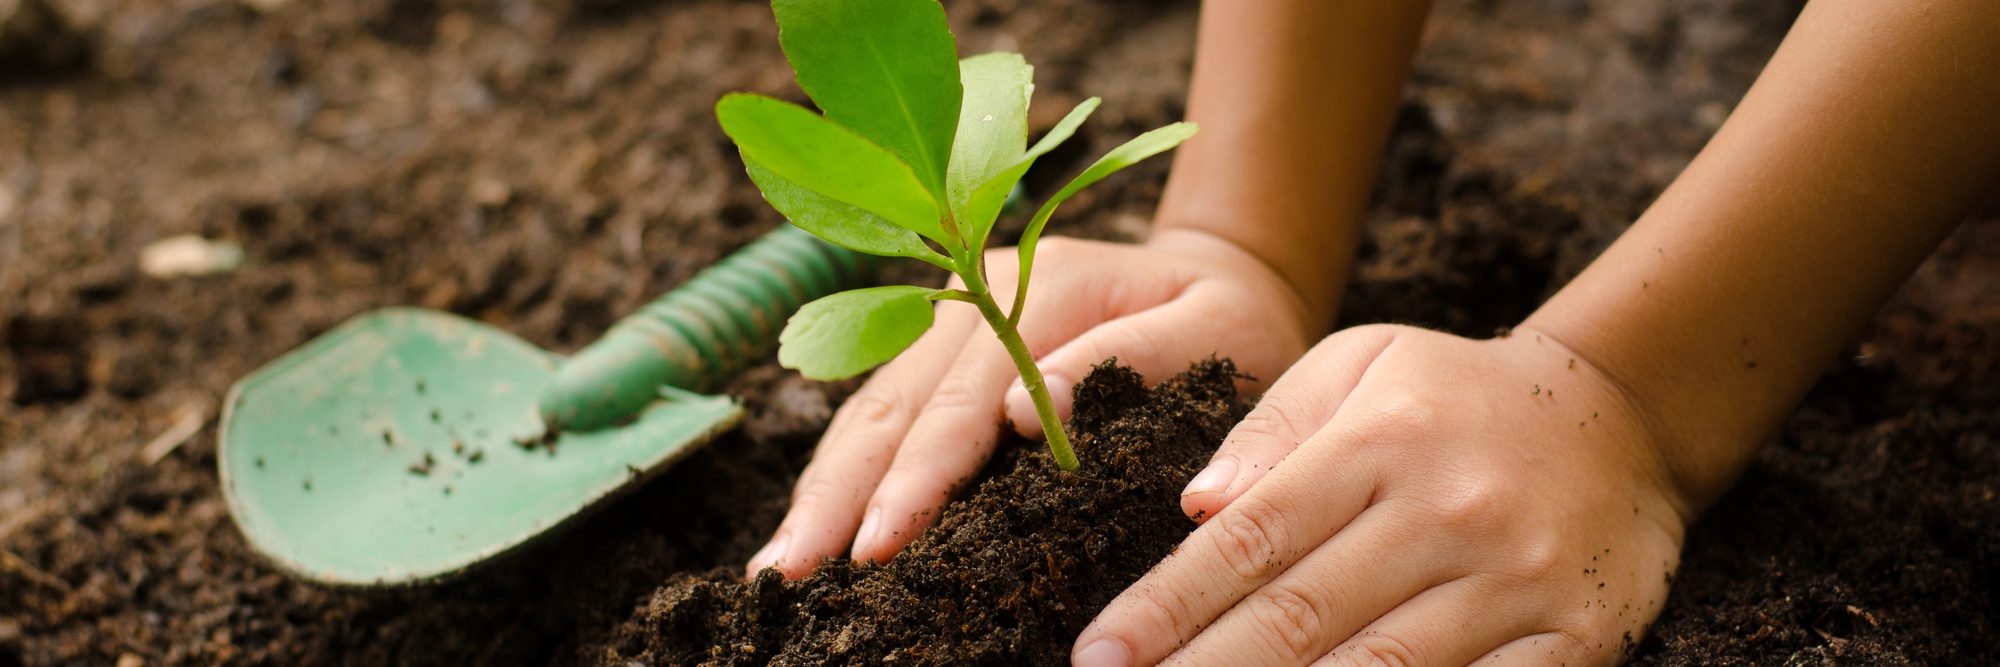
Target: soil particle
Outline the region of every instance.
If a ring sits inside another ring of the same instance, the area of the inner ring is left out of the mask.
[[[1032,443],[1013,442],[1007,472],[982,481],[969,497],[948,504],[939,523],[886,565],[828,561],[807,578],[788,584],[772,569],[746,583],[730,568],[669,581],[601,650],[600,664],[747,665],[1067,665],[1070,642],[1099,609],[1171,550],[1195,525],[1178,511],[1178,494],[1249,406],[1235,395],[1236,373],[1228,362],[1207,361],[1149,391],[1130,369],[1102,364],[1077,386],[1073,428],[1081,473],[1060,472],[1045,449]]]
[[[408,469],[411,474],[419,476],[428,476],[434,467],[436,462],[434,457],[427,451],[420,460],[412,464]]]
[[[711,105],[724,91],[749,90],[805,101],[789,80],[765,0],[214,2],[26,0],[0,24],[0,548],[31,567],[0,572],[0,666],[111,665],[129,653],[153,665],[526,665],[607,663],[603,650],[647,652],[655,603],[721,593],[739,567],[772,531],[829,415],[859,383],[813,384],[767,363],[726,386],[750,411],[744,425],[558,539],[435,587],[388,591],[329,590],[290,579],[252,553],[231,524],[216,475],[213,423],[154,464],[141,449],[190,401],[219,401],[234,380],[366,309],[402,304],[443,309],[503,327],[555,352],[575,350],[625,314],[777,224],[714,122]],[[1634,665],[2000,664],[2000,300],[2000,206],[1988,206],[1935,254],[1820,383],[1727,496],[1695,527],[1662,618],[1632,651]],[[1437,3],[1395,127],[1341,322],[1409,322],[1470,336],[1501,335],[1608,246],[1697,152],[1761,70],[1802,4],[1794,0],[1445,0]],[[1098,116],[1026,177],[1031,194],[1046,195],[1095,157],[1142,131],[1181,118],[1196,2],[950,0],[946,9],[966,53],[1019,49],[1036,65],[1035,132],[1090,94],[1106,96]],[[1169,162],[1154,159],[1078,195],[1051,222],[1050,232],[1130,241],[1143,235]],[[187,232],[241,244],[247,261],[228,275],[158,280],[138,270],[145,244]],[[818,639],[848,652],[883,640],[853,623]],[[884,283],[941,284],[934,267],[893,267]],[[837,600],[840,580],[811,592],[782,586],[770,598]],[[1010,243],[1025,221],[1002,218],[995,244]],[[1084,615],[1065,604],[1041,638]],[[731,650],[777,651],[755,636]],[[841,569],[864,579],[895,565]],[[933,607],[963,602],[946,586]],[[991,468],[1025,466],[1005,454]]]

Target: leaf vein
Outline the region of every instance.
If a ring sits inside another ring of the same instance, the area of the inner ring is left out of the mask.
[[[863,41],[872,56],[884,74],[884,78],[895,97],[897,104],[902,110],[903,119],[915,139],[915,147],[925,161],[924,176],[929,177],[935,170],[936,158],[929,151],[921,128],[917,126],[915,119],[915,110],[908,102],[894,75],[894,71],[885,60],[875,41],[864,37]]]

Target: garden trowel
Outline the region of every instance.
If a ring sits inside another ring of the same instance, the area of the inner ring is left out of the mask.
[[[498,328],[439,311],[393,307],[360,315],[237,382],[229,394],[220,429],[218,463],[228,507],[251,545],[282,568],[307,579],[338,585],[396,585],[432,580],[521,546],[653,475],[739,422],[743,411],[731,397],[699,394],[770,353],[787,318],[807,301],[864,283],[872,261],[786,224],[614,325],[604,337],[565,360]]]

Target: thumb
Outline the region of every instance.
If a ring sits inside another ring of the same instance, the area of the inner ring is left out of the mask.
[[[1238,368],[1251,375],[1267,379],[1278,374],[1304,350],[1307,343],[1285,326],[1244,315],[1242,293],[1227,283],[1197,283],[1164,303],[1103,322],[1042,357],[1037,364],[1044,377],[1057,417],[1066,420],[1071,416],[1073,385],[1087,375],[1094,366],[1112,357],[1155,383],[1186,369],[1193,362],[1213,356],[1232,357]],[[1032,440],[1045,437],[1029,393],[1018,379],[1005,395],[1005,413],[1020,434]],[[1242,381],[1238,388],[1252,390],[1263,386],[1256,381]]]
[[[1173,336],[1170,332],[1186,331],[1191,309],[1176,307],[1176,301],[1100,324],[1048,354],[1037,362],[1059,420],[1070,419],[1073,403],[1073,387],[1097,364],[1114,357],[1145,377],[1157,380],[1185,368],[1189,363],[1216,353],[1212,337],[1197,335]],[[1022,381],[1017,377],[1005,395],[1005,414],[1022,436],[1032,439],[1044,439],[1044,432],[1030,395]]]

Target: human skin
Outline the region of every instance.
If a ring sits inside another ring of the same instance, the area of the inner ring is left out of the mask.
[[[1250,377],[1240,388],[1259,393],[1330,328],[1426,7],[1419,3],[1335,3],[1293,0],[1240,0],[1204,19],[1188,115],[1202,130],[1181,148],[1150,239],[1131,245],[1048,238],[1043,241],[1019,330],[1046,378],[1060,415],[1069,416],[1071,386],[1095,364],[1114,356],[1147,377],[1165,378],[1210,355],[1229,357]],[[805,576],[823,558],[847,553],[857,560],[886,561],[937,520],[937,511],[992,453],[1005,418],[1026,436],[1041,437],[1039,420],[1006,352],[967,303],[939,303],[936,324],[916,344],[878,371],[840,408],[794,489],[792,507],[769,543],[748,561],[748,575],[775,566],[791,579]],[[1014,257],[1010,248],[988,253],[989,283],[1002,303],[1012,300]]]
[[[2000,7],[1983,0],[1814,0],[1727,124],[1683,174],[1615,245],[1506,338],[1478,341],[1405,327],[1363,327],[1328,336],[1281,376],[1183,496],[1183,510],[1202,524],[1174,554],[1112,603],[1075,643],[1077,665],[1612,664],[1658,613],[1689,522],[1734,480],[1752,453],[1875,308],[2000,177],[2000,49]],[[1328,324],[1351,259],[1354,234],[1424,10],[1416,4],[1241,0],[1205,6],[1189,114],[1204,130],[1181,150],[1150,241],[1134,246],[1064,241],[1037,280],[1022,332],[1056,387],[1081,376],[1087,365],[1114,354],[1158,378],[1214,351],[1267,378]],[[773,565],[795,578],[845,548],[857,559],[886,560],[935,519],[935,510],[989,453],[1004,413],[1032,434],[1035,422],[1004,355],[966,307],[942,303],[936,330],[870,380],[839,413],[795,491],[793,509],[750,571]]]
[[[1077,640],[1072,659],[1081,667],[1136,665],[1477,665],[1615,664],[1658,614],[1687,525],[1734,481],[1761,440],[1776,427],[1870,315],[1951,229],[2000,183],[2000,6],[1984,0],[1814,0],[1731,118],[1655,204],[1599,259],[1505,338],[1477,341],[1406,327],[1364,326],[1327,337],[1279,379],[1183,495],[1183,509],[1202,524],[1178,550],[1108,606]]]

